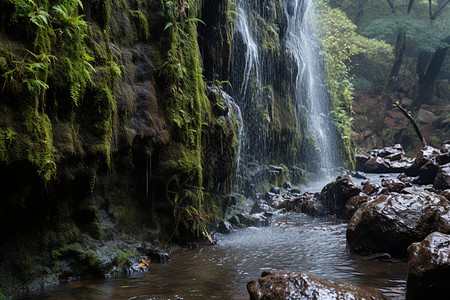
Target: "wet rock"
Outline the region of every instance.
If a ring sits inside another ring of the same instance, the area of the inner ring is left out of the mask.
[[[344,217],[347,220],[351,219],[354,214],[360,207],[369,202],[373,200],[373,198],[369,196],[364,193],[359,193],[358,195],[351,197],[348,201],[345,206]]]
[[[450,299],[450,235],[436,232],[427,236],[422,242],[413,244],[408,248],[409,254],[407,288],[407,299],[411,300],[428,299]]]
[[[358,195],[361,191],[361,189],[353,183],[351,176],[347,175],[340,175],[336,180],[326,185],[322,190],[318,198],[323,204],[329,214],[336,214],[342,216],[344,212],[345,206],[348,200],[352,197]]]
[[[283,185],[283,189],[288,190],[292,189],[292,187],[291,183],[287,181],[288,182],[284,182]]]
[[[407,158],[403,158],[402,160],[396,161],[390,161],[389,164],[389,168],[388,172],[391,173],[404,173],[412,164],[412,160],[411,160]]]
[[[228,234],[232,232],[233,228],[230,222],[226,221],[223,221],[218,223],[217,230],[219,233]]]
[[[268,201],[261,199],[257,199],[252,207],[251,211],[250,212],[251,214],[265,212],[269,212],[273,211],[273,209],[272,207],[268,205],[269,201],[274,201],[271,199]]]
[[[399,144],[395,144],[394,146],[390,147],[386,147],[379,149],[375,149],[369,152],[374,157],[378,157],[387,158],[390,160],[399,160],[404,157],[403,156],[405,153],[401,145]]]
[[[386,173],[390,170],[390,166],[389,162],[384,159],[380,157],[374,157],[370,159],[364,164],[364,170],[365,172],[374,173]]]
[[[444,197],[448,200],[450,201],[450,189],[447,189],[443,191],[439,194]]]
[[[151,244],[147,243],[141,243],[137,245],[137,250],[141,253],[148,257],[153,262],[165,263],[170,261],[171,259],[168,253],[164,251],[158,247],[152,246]]]
[[[450,189],[450,163],[449,163],[439,167],[439,168],[432,186],[436,189],[441,190],[443,190]]]
[[[374,195],[378,193],[381,189],[381,186],[377,184],[374,184],[369,181],[368,181],[364,183],[363,187],[362,192],[368,195]]]
[[[293,188],[295,189],[291,189],[290,192],[292,194],[300,194],[303,192],[299,189]]]
[[[254,213],[256,214],[246,215],[238,214],[237,216],[239,219],[240,223],[244,225],[246,227],[262,227],[269,226],[269,222],[268,218],[263,214],[265,213]]]
[[[363,174],[359,172],[353,172],[352,171],[351,176],[358,179],[362,179],[364,180],[368,178]]]
[[[439,168],[439,165],[436,160],[436,157],[433,157],[427,162],[419,169],[419,177],[417,182],[421,184],[431,184],[433,183]]]
[[[382,186],[387,188],[389,192],[395,192],[399,193],[400,192],[405,188],[407,187],[407,185],[398,179],[384,179],[380,182]]]
[[[450,162],[450,152],[445,152],[447,153],[442,153],[442,154],[435,157],[436,161],[438,165],[444,165]]]
[[[364,166],[367,161],[372,158],[370,154],[362,150],[358,150],[355,156],[356,162],[356,170],[361,171],[365,171]]]
[[[437,149],[430,146],[427,146],[418,152],[415,158],[413,164],[404,172],[409,176],[418,176],[419,174],[420,168],[426,164],[431,159],[436,156],[441,155],[441,152]]]
[[[362,254],[366,254],[380,252],[387,252],[394,256],[406,257],[406,250],[411,243],[421,241],[429,234],[435,231],[440,231],[446,233],[450,231],[450,204],[445,198],[433,193],[425,191],[421,191],[413,194],[392,194],[379,196],[376,200],[363,206],[355,212],[349,223],[346,234],[350,250]]]
[[[258,280],[252,281],[247,284],[247,288],[251,300],[257,300],[268,299],[273,300],[296,299],[333,299],[337,300],[364,299],[370,299],[374,300],[381,299],[388,299],[378,290],[370,287],[366,287],[315,277],[305,273],[269,270],[263,272],[261,276]]]
[[[279,194],[280,194],[281,190],[279,187],[273,187],[270,189],[270,193]]]

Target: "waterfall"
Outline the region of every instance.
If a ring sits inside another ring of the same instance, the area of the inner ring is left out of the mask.
[[[241,107],[244,126],[241,155],[241,165],[264,164],[284,164],[294,167],[300,166],[320,176],[331,174],[339,164],[338,158],[339,146],[336,127],[333,121],[331,102],[324,79],[324,66],[319,39],[315,29],[316,8],[313,0],[282,0],[278,1],[268,0],[257,1],[251,0],[237,0],[237,14],[235,39],[232,55],[232,73],[231,80],[233,88],[232,95],[236,102]]]
[[[320,174],[330,175],[338,164],[338,143],[336,138],[335,127],[331,114],[331,103],[324,80],[324,72],[323,59],[321,55],[321,45],[315,29],[316,6],[313,0],[292,0],[285,8],[285,13],[288,21],[287,32],[285,40],[287,51],[291,54],[294,59],[297,72],[295,87],[296,103],[299,110],[305,106],[307,113],[307,132],[313,136],[320,152],[319,159]]]

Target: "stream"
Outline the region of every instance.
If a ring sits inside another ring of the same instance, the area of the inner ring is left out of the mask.
[[[347,224],[327,218],[315,218],[302,213],[288,213],[274,217],[270,227],[256,228],[252,227],[236,231],[228,235],[216,234],[217,246],[200,246],[194,249],[177,249],[170,252],[172,259],[169,263],[162,264],[152,263],[148,273],[98,280],[84,280],[65,283],[25,299],[249,299],[245,286],[249,281],[257,279],[263,270],[272,269],[306,272],[318,277],[370,286],[378,288],[391,299],[404,299],[407,264],[406,260],[394,260],[394,262],[384,262],[376,260],[366,260],[359,256],[350,254],[346,247],[345,233]]]

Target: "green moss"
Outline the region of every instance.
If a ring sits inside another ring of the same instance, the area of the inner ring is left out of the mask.
[[[150,37],[149,25],[148,24],[147,17],[139,10],[129,10],[127,11],[130,15],[131,19],[134,23],[137,28],[138,39],[143,41],[147,41]]]

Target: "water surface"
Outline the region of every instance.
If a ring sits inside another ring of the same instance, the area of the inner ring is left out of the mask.
[[[262,271],[268,269],[275,269],[306,272],[319,277],[378,287],[389,297],[395,299],[404,299],[406,272],[406,261],[391,263],[376,261],[368,261],[347,252],[345,235],[346,225],[325,218],[313,218],[304,214],[292,213],[276,217],[269,228],[249,228],[226,235],[217,234],[218,245],[201,247],[191,250],[179,249],[171,253],[172,262],[164,264],[152,264],[148,273],[128,277],[112,278],[104,280],[89,280],[66,283],[29,299],[249,299],[245,284],[259,277]]]

